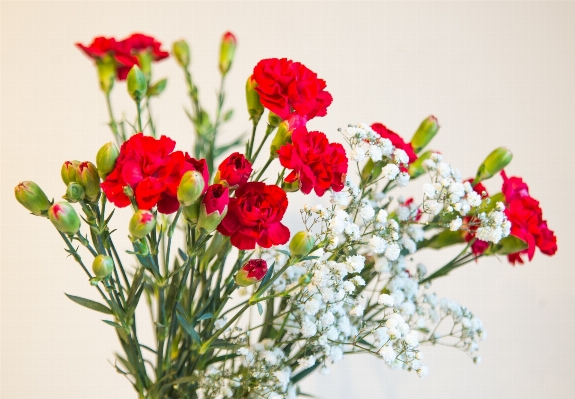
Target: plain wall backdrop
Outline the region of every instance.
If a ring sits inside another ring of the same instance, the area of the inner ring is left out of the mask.
[[[559,253],[552,259],[537,253],[532,263],[515,267],[493,258],[470,264],[434,284],[434,291],[469,307],[483,320],[489,335],[479,348],[483,361],[478,367],[463,353],[444,347],[423,347],[431,374],[423,381],[413,373],[389,370],[382,361],[366,356],[351,357],[335,365],[330,376],[315,374],[302,384],[303,391],[325,398],[575,398],[575,343],[573,339],[575,300],[573,262],[569,252],[575,245],[570,201],[574,198],[573,173],[575,94],[575,3],[378,2],[360,3],[288,2],[17,2],[1,2],[1,392],[2,398],[97,398],[122,399],[135,397],[128,382],[108,364],[118,346],[111,328],[100,321],[101,317],[69,301],[62,292],[94,297],[82,271],[62,250],[63,243],[47,221],[30,216],[13,198],[13,188],[20,180],[36,180],[52,198],[65,193],[59,175],[62,162],[69,159],[93,160],[98,147],[111,140],[104,101],[91,62],[72,45],[77,41],[88,43],[97,35],[123,37],[137,30],[157,37],[170,49],[172,41],[186,37],[192,48],[192,69],[205,105],[215,104],[218,46],[223,31],[231,30],[239,37],[237,56],[227,82],[228,104],[236,110],[233,122],[225,128],[223,142],[249,129],[244,102],[244,81],[260,58],[286,57],[301,61],[325,79],[335,100],[326,117],[313,120],[311,128],[326,132],[332,141],[339,139],[337,128],[352,123],[380,121],[408,139],[425,116],[436,114],[442,127],[432,146],[470,177],[490,149],[504,144],[516,154],[507,172],[525,177],[533,196],[541,201],[545,217],[558,236]],[[154,77],[170,79],[165,93],[152,104],[159,131],[176,139],[179,149],[190,150],[193,131],[181,108],[188,105],[182,73],[170,59],[154,66]],[[112,94],[117,114],[135,115],[122,83]],[[297,205],[312,198],[294,200],[287,219],[292,229],[298,228]],[[430,268],[439,266],[445,257],[429,251],[426,262]],[[500,185],[498,177],[489,186]]]

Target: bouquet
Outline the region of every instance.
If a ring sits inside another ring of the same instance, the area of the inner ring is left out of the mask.
[[[350,125],[340,129],[340,142],[331,142],[324,133],[310,129],[314,119],[325,116],[332,101],[326,82],[302,63],[286,59],[264,59],[256,64],[245,85],[247,114],[252,126],[251,137],[244,144],[241,138],[219,145],[218,134],[233,112],[225,109],[225,79],[232,65],[237,42],[230,31],[222,37],[219,64],[221,81],[215,113],[210,115],[202,103],[190,67],[190,50],[185,40],[174,43],[171,55],[182,69],[191,102],[188,113],[196,139],[191,154],[176,147],[175,141],[157,131],[150,105],[166,88],[166,79],[152,80],[153,63],[171,56],[155,38],[136,33],[123,40],[98,36],[89,46],[77,46],[94,61],[110,117],[109,126],[114,139],[100,148],[92,161],[67,160],[62,166],[63,200],[51,201],[38,185],[28,180],[15,186],[15,198],[34,215],[49,219],[60,235],[68,253],[78,263],[95,291],[93,300],[67,294],[73,302],[107,316],[103,321],[118,338],[123,352],[115,354],[114,368],[128,379],[140,398],[294,398],[301,394],[297,383],[317,369],[324,373],[347,354],[368,353],[379,358],[391,368],[411,371],[424,378],[428,373],[422,349],[426,345],[440,344],[461,350],[478,363],[478,344],[486,335],[483,323],[471,310],[432,291],[433,281],[485,256],[505,257],[515,266],[533,258],[536,248],[548,256],[557,252],[556,237],[543,218],[542,210],[522,178],[504,173],[513,156],[507,148],[497,148],[487,156],[474,175],[464,175],[445,160],[439,151],[425,149],[440,129],[436,117],[425,118],[409,141],[380,123]],[[116,118],[109,95],[117,83],[125,81],[137,115],[133,120]],[[301,231],[289,231],[284,222],[291,198],[302,195],[317,203],[317,197],[328,196],[330,205],[305,205],[301,210]],[[412,255],[423,249],[438,250],[459,245],[457,255],[432,273]],[[501,191],[489,194],[482,182],[496,176],[502,180]],[[131,214],[128,226],[115,226],[113,216],[117,211]],[[401,192],[409,184],[419,184],[419,196],[406,198]],[[143,342],[137,333],[151,324],[154,340]],[[267,171],[273,162],[284,168],[276,177]],[[149,320],[142,316],[136,309],[148,306]],[[117,249],[117,240],[124,240],[125,253]],[[257,128],[266,130],[258,141]]]

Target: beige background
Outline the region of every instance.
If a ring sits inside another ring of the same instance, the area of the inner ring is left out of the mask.
[[[100,144],[110,140],[104,103],[91,63],[72,45],[76,41],[89,42],[96,34],[123,36],[138,30],[151,34],[167,44],[183,36],[192,44],[194,72],[205,104],[215,103],[217,48],[221,33],[230,28],[239,38],[237,58],[228,83],[228,99],[238,112],[225,133],[231,138],[249,128],[243,104],[243,81],[260,58],[286,56],[303,62],[325,79],[335,99],[327,117],[314,120],[311,126],[338,138],[336,129],[349,123],[381,121],[408,138],[426,115],[433,113],[443,126],[433,145],[467,175],[472,175],[482,158],[497,144],[511,147],[516,156],[508,172],[524,176],[544,208],[546,218],[559,237],[559,254],[552,259],[537,254],[532,264],[515,267],[493,259],[469,265],[436,284],[435,291],[468,306],[484,321],[490,337],[481,347],[483,363],[476,367],[464,354],[448,348],[425,348],[430,374],[425,381],[405,372],[388,370],[381,361],[367,357],[354,357],[334,366],[331,376],[315,375],[303,384],[304,390],[324,398],[488,398],[575,398],[575,342],[573,338],[575,303],[573,262],[569,252],[575,243],[572,224],[575,87],[575,3],[300,3],[46,2],[36,3],[19,1],[1,4],[1,201],[1,398],[135,398],[128,383],[107,364],[117,346],[110,328],[101,322],[98,314],[84,310],[64,297],[63,292],[94,297],[80,269],[63,253],[61,241],[47,222],[30,216],[13,199],[13,186],[22,180],[34,179],[54,198],[64,194],[59,177],[60,164],[66,159],[92,159]],[[153,105],[160,131],[177,139],[179,149],[191,148],[191,128],[181,109],[188,104],[180,71],[170,59],[156,65],[155,77],[169,77],[168,89]],[[133,117],[133,108],[120,84],[114,94],[115,107]],[[427,253],[426,262],[431,267],[442,262],[436,253]],[[297,217],[290,217],[290,227],[297,228]],[[301,201],[292,201],[292,216]]]

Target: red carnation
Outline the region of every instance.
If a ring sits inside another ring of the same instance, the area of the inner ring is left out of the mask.
[[[252,259],[243,265],[236,275],[235,280],[238,285],[244,287],[252,285],[264,278],[268,271],[267,262],[263,259]]]
[[[285,119],[294,111],[301,116],[305,116],[307,120],[311,119],[317,116],[326,116],[327,108],[332,103],[332,97],[330,93],[324,90],[326,86],[326,81],[317,78],[317,74],[309,69],[301,63],[283,58],[281,59],[273,58],[261,60],[254,68],[253,77],[258,85],[255,90],[259,93],[261,103],[272,112]]]
[[[521,255],[527,254],[529,260],[532,260],[537,246],[543,253],[550,256],[555,254],[557,250],[557,241],[553,231],[549,229],[547,223],[543,218],[539,202],[530,196],[527,184],[520,177],[507,177],[506,173],[502,171],[503,182],[502,191],[505,196],[508,206],[505,212],[507,217],[512,225],[511,230],[511,234],[519,238],[528,244],[528,248],[520,252],[508,255],[508,260],[513,264],[518,263],[523,264],[524,262]]]
[[[329,143],[324,133],[313,131],[308,133],[305,126],[294,130],[292,134],[292,144],[283,145],[278,152],[281,165],[293,171],[284,180],[290,184],[298,180],[301,191],[305,194],[309,194],[313,188],[317,195],[321,196],[330,188],[337,192],[343,189],[348,166],[348,161],[343,146],[338,143]]]
[[[253,170],[252,165],[245,157],[244,155],[237,152],[235,152],[228,157],[219,165],[217,173],[215,177],[216,181],[224,183],[231,187],[240,186],[246,183],[250,176]]]
[[[410,164],[416,160],[417,160],[417,156],[414,151],[411,143],[407,143],[403,140],[401,136],[390,130],[387,127],[380,123],[375,123],[371,125],[371,128],[383,138],[389,139],[394,147],[404,150],[409,158],[409,162]]]
[[[133,136],[122,145],[119,156],[114,169],[100,186],[110,201],[120,208],[130,205],[130,200],[124,193],[124,186],[130,186],[134,192],[138,207],[142,209],[150,209],[157,205],[159,212],[167,214],[175,212],[179,207],[179,203],[177,199],[177,189],[183,174],[190,170],[198,170],[204,175],[205,181],[209,181],[205,160],[198,161],[179,151],[173,152],[176,142],[165,136],[157,139],[140,133]]]
[[[80,48],[86,55],[95,60],[101,60],[108,56],[112,56],[116,64],[116,74],[118,79],[122,80],[126,79],[127,74],[134,64],[138,64],[137,58],[131,55],[129,51],[126,50],[125,46],[114,38],[96,37],[90,45],[86,46],[80,43],[76,43],[76,46]]]
[[[286,194],[283,190],[276,186],[258,182],[249,182],[238,188],[235,194],[235,198],[230,198],[228,212],[218,227],[218,231],[222,234],[231,237],[231,243],[239,249],[244,250],[254,249],[257,243],[260,247],[268,248],[274,245],[285,244],[289,239],[290,234],[288,228],[280,222],[287,208],[288,202]]]

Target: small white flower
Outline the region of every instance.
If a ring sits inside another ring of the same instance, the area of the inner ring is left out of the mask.
[[[409,158],[405,151],[401,149],[396,148],[394,152],[394,157],[396,161],[397,162],[403,164],[408,164],[409,162]]]
[[[406,187],[408,184],[410,180],[410,178],[409,174],[405,172],[400,172],[397,178],[397,183],[399,187]]]
[[[332,312],[328,311],[322,315],[320,319],[320,323],[323,328],[326,328],[330,326],[334,323],[335,319],[335,317]]]
[[[470,206],[472,207],[476,207],[480,205],[482,201],[481,196],[475,192],[473,191],[467,194],[467,200]]]
[[[422,190],[423,192],[425,197],[433,199],[436,195],[436,191],[434,185],[430,183],[426,183],[422,186]]]
[[[360,147],[356,147],[352,150],[351,155],[351,159],[356,162],[360,162],[364,160],[365,156],[365,151]]]
[[[307,319],[305,319],[302,324],[300,331],[302,335],[304,338],[308,338],[314,336],[317,332],[317,327],[315,323]]]
[[[381,294],[378,298],[378,304],[379,304],[390,307],[394,305],[394,301],[393,297],[387,294]]]
[[[421,365],[419,369],[417,369],[417,373],[421,378],[425,378],[428,374],[429,371],[427,366],[425,365]]]
[[[389,262],[386,257],[381,257],[376,259],[374,266],[374,270],[378,273],[387,272],[389,271]]]
[[[457,218],[451,221],[450,224],[450,230],[453,231],[457,231],[462,225],[462,219],[459,217],[457,217]]]
[[[400,252],[400,248],[398,244],[397,243],[393,243],[389,245],[385,251],[385,257],[390,261],[395,261],[399,256]]]
[[[384,239],[378,236],[373,235],[369,242],[369,246],[372,251],[376,254],[380,254],[384,252],[386,247],[386,243]]]
[[[358,306],[353,307],[350,312],[350,316],[355,317],[359,317],[363,316],[364,312],[364,307],[360,305],[356,305]]]
[[[316,360],[315,356],[311,355],[313,356],[298,359],[298,363],[302,369],[307,369],[315,365],[316,361]]]
[[[371,145],[369,149],[369,155],[372,161],[374,162],[378,162],[382,160],[382,154],[383,156],[382,149],[377,145]]]
[[[396,355],[396,354],[395,350],[391,347],[387,345],[386,345],[379,350],[379,354],[382,356],[383,360],[389,363],[390,362],[395,359]]]
[[[383,223],[387,220],[388,214],[386,210],[382,209],[377,213],[376,221],[379,223]]]
[[[360,212],[359,213],[363,220],[368,221],[372,219],[375,215],[375,210],[369,205],[365,205],[360,208]]]
[[[382,168],[382,175],[389,180],[394,180],[398,174],[399,174],[400,170],[398,166],[394,164],[389,164]]]

